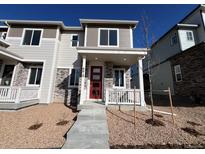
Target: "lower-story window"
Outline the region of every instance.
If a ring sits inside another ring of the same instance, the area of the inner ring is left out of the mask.
[[[182,76],[181,69],[180,65],[176,65],[174,66],[175,76],[176,82],[178,82],[182,81]]]
[[[124,71],[125,73],[124,69],[115,69],[114,72],[114,86],[116,87],[120,87],[121,88],[125,86],[124,83]]]
[[[69,83],[69,87],[77,87],[79,84],[80,70],[81,69],[75,69],[77,68],[73,69],[72,69],[70,74]]]
[[[40,66],[36,67],[30,67],[29,81],[28,84],[31,85],[40,85],[41,81],[42,71],[42,67]]]
[[[11,84],[13,73],[14,69],[14,65],[5,65],[2,77],[1,84],[3,86],[10,86]]]

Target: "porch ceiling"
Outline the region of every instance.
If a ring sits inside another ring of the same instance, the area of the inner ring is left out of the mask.
[[[138,50],[140,49],[132,50],[134,49],[128,50],[115,50],[117,49],[113,50],[110,49],[106,50],[87,50],[79,49],[78,47],[78,51],[79,55],[83,57],[84,55],[86,58],[86,60],[91,61],[109,62],[111,62],[115,65],[127,65],[129,66],[137,63],[138,60],[142,58],[147,54],[145,50]]]
[[[12,53],[6,49],[2,47],[0,47],[0,59],[7,60],[14,60],[21,61],[23,58],[13,53]]]

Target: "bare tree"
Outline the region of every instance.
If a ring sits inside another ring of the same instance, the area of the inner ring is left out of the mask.
[[[153,96],[152,79],[152,73],[151,68],[152,70],[151,65],[152,61],[151,50],[149,50],[150,46],[151,46],[150,44],[154,43],[155,39],[154,41],[154,34],[150,32],[149,25],[150,27],[149,19],[148,21],[148,17],[146,14],[141,17],[142,21],[142,25],[144,37],[144,44],[147,50],[147,64],[149,79],[150,94],[151,107],[151,111],[152,121],[154,121],[154,109]],[[150,38],[151,36],[151,40],[150,42]]]

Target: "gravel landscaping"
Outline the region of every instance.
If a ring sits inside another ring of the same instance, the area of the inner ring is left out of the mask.
[[[61,148],[65,141],[64,136],[69,129],[73,124],[77,113],[73,111],[69,108],[62,104],[53,103],[48,105],[38,105],[22,109],[18,111],[0,111],[0,148]]]
[[[174,113],[176,114],[175,119],[175,125],[173,125],[171,116],[159,113],[155,113],[155,119],[159,121],[160,126],[152,126],[149,121],[150,121],[151,115],[150,111],[144,111],[146,112],[138,111],[136,113],[136,128],[134,129],[133,119],[134,111],[121,111],[114,109],[107,109],[107,116],[109,131],[109,142],[111,148],[205,148],[205,106],[196,106],[194,107],[174,107]],[[160,107],[158,106],[154,109],[165,111],[170,111],[169,107]]]

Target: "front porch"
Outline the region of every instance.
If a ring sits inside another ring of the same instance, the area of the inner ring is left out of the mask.
[[[6,110],[17,109],[32,105],[39,103],[39,99],[40,83],[43,63],[41,62],[23,61],[25,60],[21,57],[8,51],[7,49],[3,48],[0,47],[0,109]]]
[[[19,109],[28,106],[33,105],[39,103],[39,87],[14,87],[0,86],[0,109]]]
[[[105,105],[133,105],[135,104],[139,106],[145,106],[144,93],[143,76],[142,59],[146,54],[145,49],[113,49],[107,48],[103,49],[95,48],[79,47],[78,50],[79,55],[82,57],[82,65],[81,72],[82,72],[79,83],[80,105],[84,105],[86,101],[104,102]],[[131,89],[131,65],[135,64],[138,63],[138,68],[139,80],[139,86],[135,89]]]

